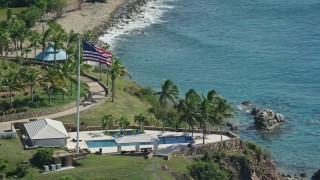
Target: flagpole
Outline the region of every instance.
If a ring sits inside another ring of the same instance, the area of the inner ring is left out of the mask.
[[[108,72],[109,64],[107,67],[107,86],[108,88],[108,83],[109,79],[108,75],[109,73]]]
[[[77,87],[78,85],[77,92],[77,151],[76,151],[79,155],[79,148],[80,150],[79,143],[79,130],[80,122],[79,124],[80,114],[80,36],[79,34],[78,50],[78,78]]]
[[[99,62],[100,66],[100,81],[102,81],[102,67],[101,62]]]

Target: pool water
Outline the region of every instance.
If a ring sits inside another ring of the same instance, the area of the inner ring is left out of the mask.
[[[173,144],[186,143],[190,143],[192,139],[192,137],[190,136],[168,136],[166,137],[159,137],[159,144]],[[85,142],[89,148],[108,147],[116,147],[117,145],[117,144],[115,140],[89,140]],[[123,144],[120,146],[135,146],[135,143],[125,143],[127,144]],[[147,142],[141,142],[140,145],[153,145],[153,143]]]
[[[166,137],[159,137],[159,144],[171,144],[186,143],[190,143],[192,139],[192,137],[190,136],[168,136]]]
[[[94,140],[90,141],[86,141],[86,143],[89,148],[104,147],[113,147],[117,146],[117,142],[116,144],[115,140]]]
[[[89,148],[106,147],[116,147],[117,145],[116,141],[114,140],[89,140],[87,141],[86,142],[86,143]],[[125,143],[127,144],[123,144],[120,146],[135,146],[135,143]],[[142,142],[142,143],[139,144],[141,145],[152,145],[153,143],[146,142]]]

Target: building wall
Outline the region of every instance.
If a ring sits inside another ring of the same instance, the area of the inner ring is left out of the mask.
[[[34,140],[33,142],[34,144],[32,145],[37,146],[65,146],[66,144],[66,139],[62,138],[64,139],[50,139],[38,140]]]

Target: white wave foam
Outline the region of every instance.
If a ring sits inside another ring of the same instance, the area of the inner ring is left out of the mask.
[[[116,26],[109,28],[103,36],[99,37],[99,41],[100,40],[107,43],[112,47],[116,46],[116,43],[119,39],[121,35],[133,33],[139,33],[143,34],[145,33],[142,29],[146,28],[152,24],[156,24],[166,22],[161,20],[162,14],[169,10],[173,8],[173,6],[170,6],[165,4],[166,0],[152,0],[148,2],[147,2],[145,6],[141,8],[141,9],[140,13],[129,15],[133,18],[129,19],[125,18],[121,19],[120,23],[116,24]]]

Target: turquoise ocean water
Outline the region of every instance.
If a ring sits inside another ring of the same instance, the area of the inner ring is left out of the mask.
[[[172,1],[164,0],[158,0],[161,6],[158,10],[163,11],[157,20],[137,32],[122,34],[115,42],[114,51],[123,61],[135,81],[145,86],[150,86],[159,90],[162,79],[172,79],[180,88],[182,97],[188,88],[193,88],[202,94],[214,89],[231,103],[236,110],[232,121],[239,126],[239,131],[234,131],[244,139],[256,142],[272,152],[272,157],[283,173],[294,173],[307,172],[309,176],[318,169],[320,169],[320,1],[316,0],[253,0],[228,0],[212,0],[190,1],[176,0]],[[261,133],[253,130],[253,117],[238,109],[240,103],[248,99],[257,106],[271,109],[283,114],[286,118],[285,126],[273,133]],[[157,10],[154,6],[150,8]]]

